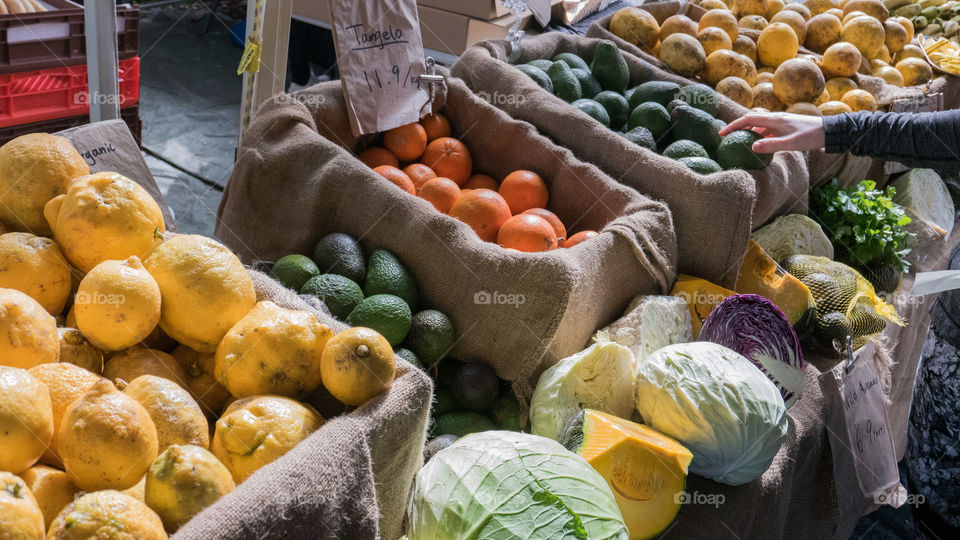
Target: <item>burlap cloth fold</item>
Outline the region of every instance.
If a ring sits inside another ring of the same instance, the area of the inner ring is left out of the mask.
[[[509,65],[507,43],[499,40],[480,42],[464,53],[452,69],[454,75],[461,78],[473,89],[516,118],[529,122],[560,145],[571,149],[578,158],[597,165],[619,182],[668,205],[673,216],[678,242],[678,270],[728,286],[734,285],[750,232],[772,218],[790,212],[807,212],[807,168],[801,153],[779,152],[770,166],[761,171],[727,171],[706,176],[695,173],[676,161],[635,145],[540,87],[524,74]],[[551,58],[559,52],[572,52],[589,59],[599,40],[554,32],[523,40],[518,64],[538,58]],[[631,86],[650,80],[673,80],[688,83],[628,53],[624,55],[631,73]],[[740,115],[724,97],[720,117],[728,121]]]

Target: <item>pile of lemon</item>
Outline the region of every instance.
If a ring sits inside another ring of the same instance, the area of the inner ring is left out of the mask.
[[[93,173],[67,139],[46,134],[32,134],[15,139],[0,148],[0,396],[0,538],[164,538],[265,465],[281,457],[325,422],[308,402],[325,391],[347,405],[359,405],[390,388],[395,376],[393,351],[386,339],[369,329],[355,328],[336,334],[309,312],[285,309],[269,301],[259,301],[249,274],[237,257],[219,242],[198,235],[167,235],[160,206],[141,185],[115,172]]]

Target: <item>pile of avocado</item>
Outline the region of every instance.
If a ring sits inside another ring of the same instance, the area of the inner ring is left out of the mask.
[[[276,261],[269,274],[287,287],[322,301],[333,316],[351,325],[372,328],[385,337],[395,349],[396,354],[420,368],[429,368],[439,363],[456,343],[457,335],[454,323],[442,312],[431,309],[417,311],[419,303],[419,290],[414,276],[395,255],[385,250],[374,250],[368,257],[363,247],[353,236],[342,233],[332,233],[322,238],[316,245],[311,258],[300,254],[287,255]]]
[[[521,421],[520,405],[507,381],[500,380],[490,365],[479,362],[468,363],[450,359],[439,367],[436,380],[432,415],[433,421],[430,440],[425,449],[426,459],[462,437],[471,433],[492,430],[522,431],[526,426]]]
[[[752,143],[761,137],[752,131],[740,130],[721,138],[718,133],[726,124],[715,116],[719,113],[719,97],[713,89],[703,84],[680,85],[665,81],[649,81],[628,89],[630,74],[622,53],[612,42],[605,40],[598,43],[591,64],[576,54],[565,52],[557,54],[552,60],[538,59],[514,67],[529,75],[536,83],[633,143],[676,160],[700,174],[707,174],[733,169],[763,169],[771,163],[772,155],[753,153]]]

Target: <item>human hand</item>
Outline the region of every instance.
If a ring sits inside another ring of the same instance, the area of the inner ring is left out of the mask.
[[[750,113],[732,122],[720,132],[721,137],[735,130],[751,130],[765,137],[755,142],[752,148],[756,153],[771,153],[784,150],[796,150],[800,151],[813,150],[824,147],[825,139],[822,117],[786,113]]]

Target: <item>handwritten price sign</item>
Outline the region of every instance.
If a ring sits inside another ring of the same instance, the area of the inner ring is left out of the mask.
[[[430,98],[420,78],[425,72],[424,55],[415,0],[399,0],[367,2],[357,2],[353,0],[330,0],[334,38],[344,95],[354,135],[380,132],[419,120],[421,110]]]

